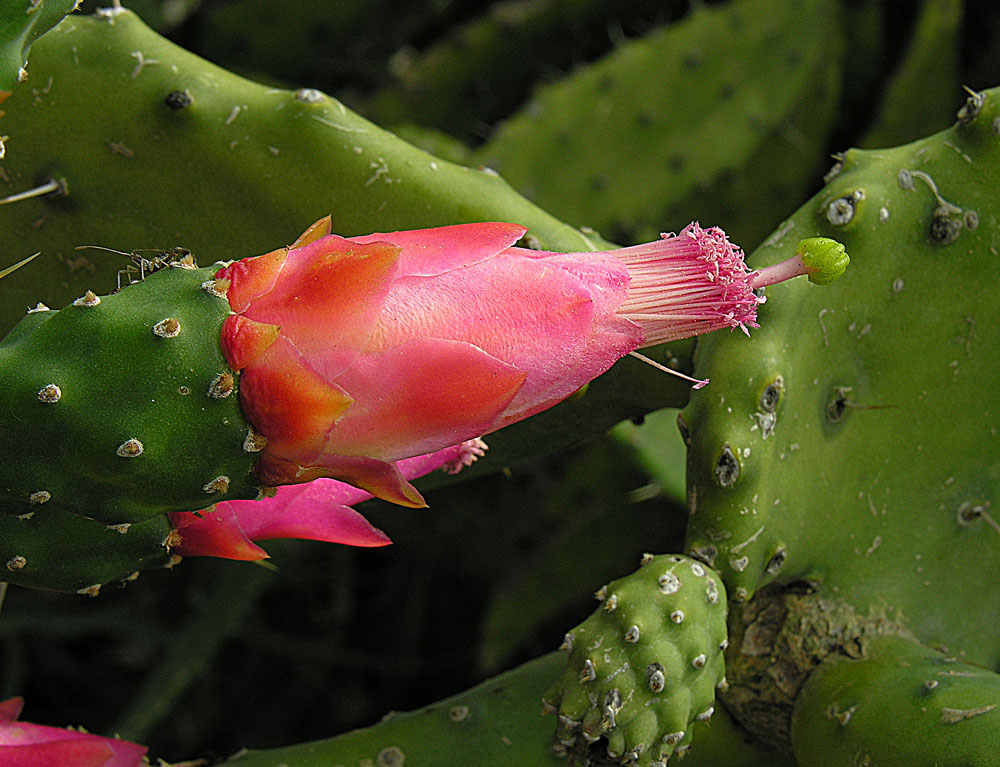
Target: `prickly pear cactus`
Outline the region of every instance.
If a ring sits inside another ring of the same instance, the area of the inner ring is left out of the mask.
[[[42,506],[58,507],[113,525],[139,522],[162,513],[203,508],[219,500],[257,497],[258,483],[250,474],[255,457],[249,427],[239,407],[234,374],[227,365],[219,343],[220,327],[230,311],[226,298],[210,290],[214,268],[198,269],[190,261],[178,261],[118,293],[102,297],[88,291],[63,310],[33,309],[0,345],[0,449],[4,461],[3,490],[6,512],[22,515]]]
[[[836,655],[817,669],[802,688],[792,727],[792,740],[800,767],[819,767],[848,761],[830,755],[858,755],[872,765],[995,765],[1000,751],[1000,729],[997,725],[997,709],[1000,698],[1000,675],[904,638],[883,635],[868,641],[864,658]]]
[[[236,767],[319,767],[323,765],[370,765],[374,767],[403,767],[407,765],[475,765],[479,767],[506,767],[511,764],[529,767],[558,767],[567,763],[550,748],[551,720],[540,716],[538,700],[545,687],[565,662],[561,655],[553,652],[455,696],[414,712],[392,713],[375,726],[346,733],[339,737],[302,746],[240,752],[229,761]]]
[[[515,111],[536,81],[556,70],[565,70],[584,59],[593,59],[614,42],[607,30],[616,27],[629,36],[644,32],[663,17],[676,12],[678,3],[659,0],[558,0],[540,3],[517,0],[498,0],[488,5],[483,13],[458,27],[418,55],[396,56],[392,68],[395,82],[378,92],[365,106],[365,112],[381,124],[395,125],[419,115],[421,123],[473,141],[482,136],[483,128]]]
[[[727,647],[725,593],[715,573],[701,563],[681,555],[644,556],[639,572],[602,587],[596,595],[603,606],[566,636],[563,647],[570,655],[568,667],[543,700],[558,716],[557,739],[572,754],[571,764],[592,764],[603,755],[612,760],[641,765],[663,764],[672,753],[685,753],[691,741],[691,725],[697,721],[708,721],[714,712],[716,687],[725,686],[723,651]],[[599,749],[595,744],[603,738],[607,740]]]
[[[700,374],[713,380],[680,415],[688,445],[689,554],[718,569],[729,591],[732,612],[724,703],[755,736],[795,753],[803,764],[893,763],[887,754],[911,754],[908,764],[960,764],[962,754],[980,753],[997,731],[996,691],[1000,638],[995,629],[1000,600],[996,565],[1000,534],[991,512],[1000,487],[997,471],[1000,418],[989,383],[997,378],[1000,322],[994,300],[998,208],[995,180],[1000,166],[1000,90],[971,94],[952,129],[896,149],[846,152],[825,188],[750,257],[757,268],[780,258],[803,236],[824,235],[843,241],[854,262],[841,284],[820,290],[805,284],[767,288],[774,300],[761,308],[761,328],[739,349],[723,334],[699,343]],[[977,681],[960,673],[950,678],[946,707],[953,714],[883,718],[895,695],[925,697],[898,703],[915,712],[931,706],[937,677],[924,670],[882,690],[869,674],[891,674],[893,647],[915,645],[929,658],[957,657],[979,669]],[[935,750],[914,755],[921,721],[939,723]],[[822,736],[824,743],[849,743],[852,747],[820,752],[811,732],[821,724],[842,734]],[[864,686],[864,694],[842,694],[846,684]],[[888,634],[909,645],[881,641]]]

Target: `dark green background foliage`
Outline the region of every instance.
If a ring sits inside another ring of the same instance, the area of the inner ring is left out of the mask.
[[[992,0],[914,3],[870,0],[804,3],[814,26],[778,30],[769,48],[785,52],[786,77],[760,70],[753,8],[767,3],[719,2],[695,12],[683,1],[548,0],[488,3],[470,0],[163,2],[139,0],[130,4],[148,23],[193,52],[238,73],[283,87],[313,86],[337,96],[360,113],[449,160],[496,165],[520,191],[574,226],[595,225],[604,236],[623,243],[682,226],[695,217],[730,230],[748,252],[821,185],[830,155],[851,146],[889,146],[947,127],[964,98],[960,85],[981,89],[1000,83],[1000,14]],[[676,451],[677,474],[651,478],[630,446],[640,436],[627,427],[565,453],[427,493],[430,510],[412,511],[373,502],[361,508],[396,544],[380,551],[301,543],[271,544],[269,566],[190,559],[174,570],[148,572],[122,590],[109,590],[96,600],[10,588],[0,619],[0,697],[17,694],[27,697],[26,720],[74,724],[148,743],[154,756],[176,760],[303,741],[370,724],[390,710],[419,707],[553,648],[592,608],[590,594],[600,585],[633,569],[643,551],[679,551],[684,536],[683,450]],[[674,22],[676,38],[700,55],[664,73],[651,61],[629,61],[634,42]],[[619,102],[615,83],[638,81],[675,95],[650,115],[641,91]],[[673,439],[673,413],[658,413],[650,425],[659,439]],[[687,152],[673,163],[655,138],[673,134]],[[692,32],[698,14],[718,14],[710,40]],[[516,160],[541,147],[545,162],[523,167]],[[732,4],[751,20],[742,28],[727,15]],[[740,113],[740,96],[770,99]],[[605,111],[621,118],[609,129],[598,124]],[[649,187],[661,194],[655,203],[639,200]],[[2,266],[24,256],[3,254]]]

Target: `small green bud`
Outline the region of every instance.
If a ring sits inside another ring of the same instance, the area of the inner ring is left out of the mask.
[[[808,279],[815,284],[823,285],[831,283],[840,277],[845,271],[850,261],[844,245],[830,238],[822,237],[814,237],[801,240],[797,247],[797,254],[801,259],[808,272]]]

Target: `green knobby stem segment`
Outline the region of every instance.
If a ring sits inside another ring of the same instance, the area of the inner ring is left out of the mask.
[[[0,344],[0,456],[5,464],[0,499],[13,508],[0,508],[0,512],[24,516],[42,507],[54,507],[109,524],[137,523],[166,512],[202,509],[218,501],[257,497],[258,484],[250,472],[256,456],[245,442],[250,429],[239,407],[238,385],[220,349],[219,332],[229,309],[228,301],[204,289],[216,271],[178,262],[112,295],[101,297],[90,291],[60,311],[34,308]]]
[[[553,716],[542,716],[538,702],[546,688],[565,665],[565,654],[555,651],[490,679],[462,693],[411,712],[392,714],[373,726],[319,741],[271,749],[242,751],[225,763],[234,767],[271,767],[278,763],[293,767],[318,767],[333,764],[396,764],[390,760],[402,756],[406,764],[432,764],[438,767],[506,767],[510,765],[529,765],[533,767],[567,767],[568,761],[553,745],[553,733],[557,724]],[[747,740],[745,732],[736,726],[724,710],[719,710],[710,723],[696,721],[692,728],[694,744],[684,763],[689,767],[755,767],[764,763],[776,767],[795,767],[792,759]]]

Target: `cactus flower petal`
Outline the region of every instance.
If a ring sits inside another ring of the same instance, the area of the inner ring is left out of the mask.
[[[269,555],[254,542],[280,538],[293,538],[330,542],[362,547],[387,546],[391,541],[382,531],[374,527],[350,506],[374,497],[369,493],[334,479],[320,478],[308,483],[278,487],[272,496],[256,501],[235,501],[223,502],[200,512],[171,513],[171,522],[180,541],[171,546],[171,552],[183,556],[211,556],[240,560],[260,560]],[[413,479],[438,469],[453,473],[475,461],[487,448],[480,440],[471,440],[430,454],[412,457],[399,462],[398,467],[405,479]]]
[[[284,485],[328,476],[403,505],[423,506],[422,499],[395,463],[488,433],[554,405],[609,368],[619,358],[641,348],[726,327],[755,328],[758,298],[741,252],[718,228],[704,229],[695,223],[656,242],[607,252],[553,253],[514,247],[526,230],[516,224],[482,223],[345,238],[327,234],[330,225],[321,220],[282,256],[274,253],[221,268],[216,279],[229,282],[229,299],[236,318],[228,320],[222,348],[233,367],[247,360],[239,389],[247,419],[268,442],[254,470],[263,482]],[[279,328],[279,338],[262,350],[271,331],[251,323]]]
[[[338,380],[338,385],[358,395],[331,431],[323,453],[330,456],[367,456],[386,461],[394,461],[416,453],[421,454],[440,448],[440,443],[457,443],[476,433],[485,433],[508,406],[528,377],[525,371],[496,358],[471,343],[435,338],[418,338],[383,350],[366,352]]]
[[[239,372],[267,350],[280,337],[280,326],[258,322],[239,314],[231,314],[223,323],[221,338],[221,343],[231,367]]]
[[[144,763],[145,747],[126,741],[102,737],[78,731],[16,721],[23,705],[22,698],[12,698],[0,703],[0,763],[6,767],[123,767],[137,767]]]
[[[490,258],[512,246],[527,232],[526,228],[516,224],[491,222],[485,223],[452,225],[428,229],[412,230],[390,233],[375,233],[368,235],[348,238],[351,242],[362,243],[390,242],[402,249],[400,261],[400,272],[401,276],[430,277],[449,271],[466,267]]]
[[[265,482],[272,485],[289,484],[296,482],[306,482],[325,477],[334,477],[374,496],[400,505],[415,508],[426,507],[426,503],[418,491],[403,476],[396,463],[383,461],[373,458],[324,454],[318,456],[307,466],[299,465],[294,461],[278,457],[272,452],[265,451],[256,467],[257,475]]]
[[[225,270],[226,278],[230,280],[226,295],[231,307],[237,312],[244,312],[252,301],[267,293],[274,287],[289,252],[289,248],[282,248],[260,256],[235,262]]]
[[[256,501],[231,501],[196,513],[188,512],[174,513],[170,519],[181,541],[170,550],[182,556],[210,556],[250,561],[266,558],[268,553],[254,542],[287,537],[364,547],[381,546],[391,543],[389,538],[353,509],[330,500],[335,494],[319,483],[329,483],[335,480],[318,480],[310,483],[282,488],[279,494],[286,497]]]

